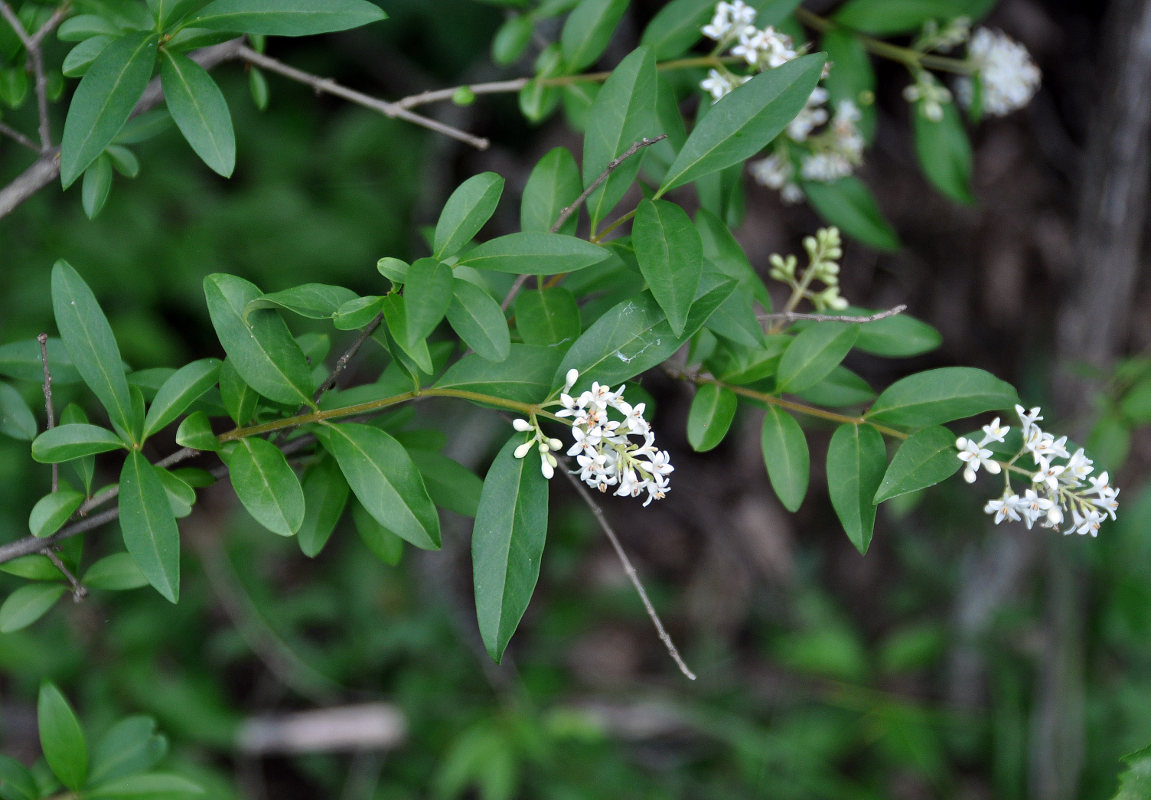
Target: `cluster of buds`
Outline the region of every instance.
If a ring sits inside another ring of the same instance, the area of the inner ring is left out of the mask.
[[[770,277],[789,285],[797,301],[806,298],[811,302],[817,311],[844,310],[850,303],[839,294],[838,274],[840,269],[838,261],[842,256],[840,231],[836,227],[820,228],[814,236],[805,236],[803,243],[809,262],[802,275],[797,277],[798,261],[794,255],[781,256],[775,253],[770,256]],[[811,289],[813,282],[819,280],[825,287],[818,291]]]
[[[518,418],[512,421],[516,431],[533,433],[532,438],[517,447],[513,453],[516,459],[521,459],[534,449],[539,451],[541,459],[541,471],[545,478],[550,480],[554,475],[554,471],[558,463],[552,452],[561,449],[563,444],[560,440],[546,436],[540,428],[538,423],[534,418],[530,421]]]
[[[929,120],[935,122],[942,121],[944,112],[942,107],[952,101],[952,93],[944,86],[929,72],[925,70],[918,70],[915,74],[916,82],[908,86],[903,91],[903,97],[909,102],[918,104],[919,113]]]
[[[1092,477],[1094,466],[1081,447],[1072,454],[1067,448],[1067,436],[1057,437],[1042,430],[1036,423],[1042,419],[1038,406],[1027,411],[1018,404],[1015,409],[1021,423],[1022,446],[1018,453],[1003,465],[1009,467],[1005,474],[1005,489],[1001,498],[989,500],[984,509],[998,524],[1005,519],[1024,522],[1029,529],[1037,522],[1042,527],[1057,529],[1070,517],[1070,526],[1062,532],[1097,535],[1102,522],[1109,516],[1114,521],[1118,506],[1117,497],[1119,490],[1111,486],[1107,472]],[[983,428],[983,436],[978,441],[964,437],[957,438],[958,458],[965,463],[964,479],[972,484],[980,467],[993,474],[1001,473],[1002,467],[986,444],[1004,441],[1010,429],[997,418]],[[1032,484],[1020,495],[1012,490],[1009,474],[1016,461],[1027,455],[1033,463]]]

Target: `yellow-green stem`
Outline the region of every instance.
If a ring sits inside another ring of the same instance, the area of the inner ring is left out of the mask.
[[[794,13],[797,19],[804,25],[820,32],[824,32],[838,28],[848,31],[857,38],[870,53],[904,64],[912,69],[925,68],[965,75],[972,73],[972,68],[967,61],[948,57],[922,53],[913,49],[899,46],[861,34],[849,28],[840,26],[828,19],[802,8],[797,8]]]

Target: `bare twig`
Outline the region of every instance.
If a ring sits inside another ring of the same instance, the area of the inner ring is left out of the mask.
[[[776,313],[759,314],[756,319],[761,322],[790,322],[800,320],[827,322],[862,323],[869,323],[897,315],[907,310],[907,304],[901,304],[892,308],[866,316],[848,316],[813,313],[803,313],[791,311]]]
[[[61,22],[68,12],[70,4],[64,3],[57,8],[43,26],[33,34],[28,33],[8,2],[0,0],[0,16],[10,25],[25,48],[28,62],[34,77],[34,93],[36,97],[38,110],[38,129],[40,144],[32,148],[41,153],[45,153],[52,149],[47,96],[47,82],[40,45],[44,38],[50,32]],[[19,142],[25,138],[20,136]]]
[[[634,567],[630,561],[605,515],[590,493],[586,489],[566,468],[562,472],[591,510],[601,528],[611,543],[629,579],[640,598],[646,611],[667,651],[681,672],[690,680],[696,680],[696,676],[686,665],[663,625],[642,584]]]
[[[37,337],[41,352],[43,376],[42,389],[44,398],[46,417],[46,426],[49,430],[55,426],[55,421],[52,394],[52,380],[48,358],[47,345],[48,337],[47,333],[41,333]],[[57,463],[53,463],[51,470],[51,492],[56,492],[59,487],[59,469]]]
[[[36,143],[18,131],[0,122],[0,136],[6,136],[12,139],[21,145],[37,153],[41,151]]]
[[[382,311],[366,326],[362,330],[357,338],[338,359],[335,366],[329,376],[317,389],[313,398],[313,402],[318,402],[323,395],[334,386],[339,376],[358,352],[361,347],[382,322],[384,317]]]
[[[312,87],[316,91],[335,95],[383,114],[388,117],[402,119],[470,145],[479,150],[486,150],[490,145],[489,140],[471,134],[441,122],[417,114],[399,106],[345,87],[333,81],[304,72],[241,45],[239,56],[252,64]]]
[[[368,703],[360,705],[331,707],[299,712],[261,715],[248,718],[242,723],[236,736],[237,746],[242,752],[259,756],[324,752],[382,750],[396,748],[407,738],[408,724],[406,716],[400,708],[386,703]]]
[[[467,89],[474,95],[518,92],[526,86],[532,79],[527,77],[502,81],[484,83],[427,91],[398,100],[394,104],[397,108],[408,109],[422,105],[450,100],[462,89]]]
[[[79,603],[87,597],[88,591],[51,548],[52,547],[45,547],[40,552],[47,557],[58,570],[62,573],[69,583],[72,591],[74,602]]]

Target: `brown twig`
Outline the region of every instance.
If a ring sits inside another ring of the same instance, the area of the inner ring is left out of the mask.
[[[800,320],[805,320],[825,322],[864,323],[873,322],[900,314],[908,309],[906,304],[901,304],[892,308],[866,316],[847,316],[813,313],[803,313],[791,311],[776,313],[759,314],[756,318],[761,322],[790,322]]]
[[[640,598],[666,650],[681,672],[690,680],[696,680],[696,676],[687,666],[663,625],[640,580],[636,571],[604,513],[592,496],[575,476],[566,468],[562,472],[588,506],[613,547],[629,579]]]
[[[381,312],[366,326],[362,330],[359,336],[344,352],[337,360],[334,368],[327,378],[314,393],[313,402],[318,403],[323,394],[334,386],[339,376],[347,367],[351,360],[358,352],[361,347],[379,326],[385,317]]]
[[[35,142],[30,139],[23,134],[1,122],[0,123],[0,136],[6,136],[12,139],[21,145],[39,154],[40,149]]]

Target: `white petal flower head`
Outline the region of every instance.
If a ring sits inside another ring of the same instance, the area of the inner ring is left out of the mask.
[[[971,483],[975,481],[977,472],[982,465],[990,474],[998,474],[1001,470],[1000,464],[994,460],[992,451],[981,447],[978,442],[960,436],[956,441],[956,446],[959,450],[957,457],[967,465],[964,470],[963,476],[966,482]]]
[[[1003,442],[1010,430],[1009,426],[1000,425],[1000,418],[997,417],[988,425],[983,426],[984,437],[980,443],[980,447],[991,442]]]
[[[968,60],[978,73],[981,83],[983,112],[990,115],[1003,116],[1027,105],[1038,89],[1041,81],[1041,74],[1026,48],[1000,31],[980,28],[973,35],[968,46]],[[969,106],[973,94],[970,79],[964,79],[958,86],[961,100]]]
[[[1016,404],[1014,408],[1020,420],[1025,438],[1035,422],[1041,421],[1045,418],[1039,415],[1041,411],[1040,407],[1033,407],[1029,411],[1025,411],[1022,405]]]
[[[725,75],[714,69],[709,69],[707,78],[700,82],[700,88],[709,93],[713,99],[713,102],[717,101],[728,94],[734,87],[732,81]]]
[[[1022,517],[1020,513],[1021,498],[1017,495],[1006,491],[1001,498],[989,500],[984,509],[985,513],[995,515],[994,521],[997,525],[1006,518],[1013,521],[1020,521]]]
[[[1042,517],[1046,517],[1047,513],[1055,503],[1051,499],[1040,496],[1034,490],[1029,488],[1025,492],[1020,505],[1020,511],[1028,528],[1031,529],[1033,524]]]

